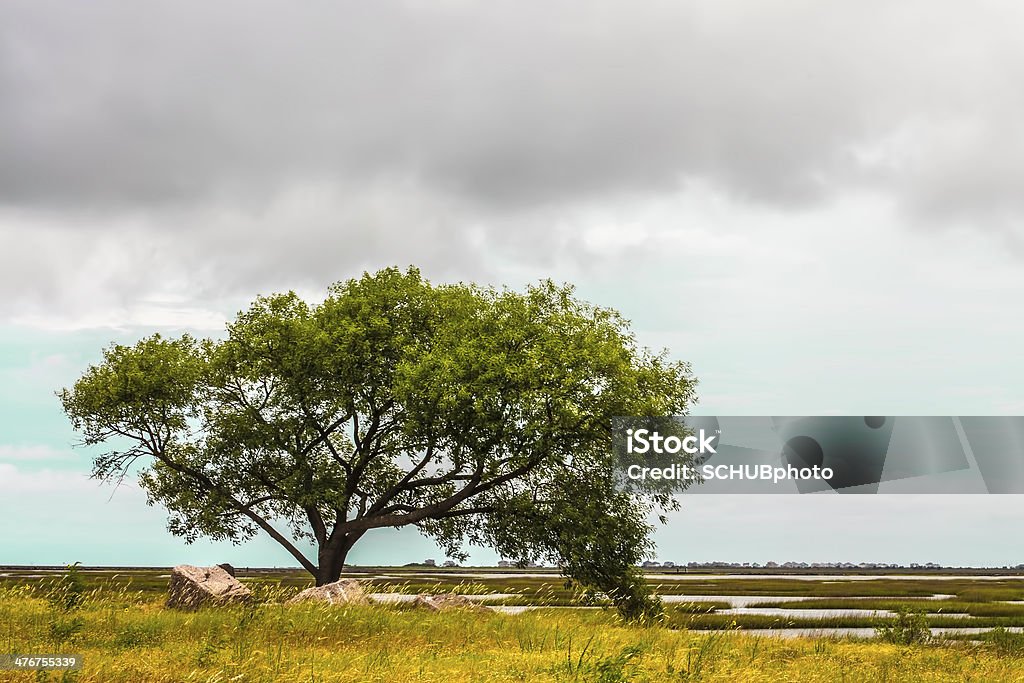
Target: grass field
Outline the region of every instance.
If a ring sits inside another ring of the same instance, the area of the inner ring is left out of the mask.
[[[84,572],[80,596],[68,604],[54,588],[59,579],[23,572],[0,578],[0,652],[83,654],[85,668],[68,674],[0,671],[0,681],[61,680],[108,682],[133,681],[567,681],[1024,681],[1024,636],[997,631],[972,638],[946,638],[915,645],[895,645],[869,640],[822,638],[783,640],[734,631],[741,626],[781,627],[778,617],[765,623],[754,615],[718,614],[729,604],[719,601],[670,607],[666,625],[644,627],[624,626],[610,610],[539,609],[516,615],[468,612],[432,613],[395,606],[331,608],[314,605],[283,606],[280,601],[309,583],[294,572],[264,573],[243,577],[260,597],[256,606],[182,612],[165,609],[166,571],[115,573]],[[963,619],[950,613],[978,614],[989,625],[1021,625],[1023,606],[1000,601],[1022,599],[1024,580],[849,581],[837,597],[837,583],[745,579],[696,581],[672,587],[676,595],[800,595],[800,601],[771,603],[783,607],[890,609],[920,603],[943,618]],[[520,594],[519,603],[570,603],[573,597],[556,575],[492,578],[412,575],[370,581],[373,591],[453,590]],[[860,622],[847,616],[830,620],[839,626]],[[923,600],[937,593],[953,598]]]

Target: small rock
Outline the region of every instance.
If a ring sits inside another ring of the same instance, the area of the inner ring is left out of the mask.
[[[252,594],[248,588],[219,566],[199,567],[188,565],[178,565],[172,569],[169,587],[169,596],[165,605],[172,608],[195,609],[207,605],[220,605],[244,603],[252,601]]]
[[[436,595],[422,594],[417,596],[413,603],[414,606],[424,608],[434,612],[460,609],[484,612],[489,612],[493,611],[488,607],[468,599],[465,596],[457,594],[442,594]]]
[[[310,601],[317,602],[324,602],[331,605],[364,605],[369,604],[368,598],[360,582],[353,579],[343,579],[336,582],[306,589],[302,591],[287,601],[287,605]]]

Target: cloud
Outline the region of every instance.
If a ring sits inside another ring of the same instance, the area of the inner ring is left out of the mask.
[[[1011,354],[1024,330],[1008,315],[1024,293],[1018,264],[1002,252],[1017,241],[1021,199],[1015,183],[1024,162],[1016,124],[1024,113],[1016,77],[1024,55],[1016,34],[1024,9],[999,1],[960,6],[872,1],[839,8],[810,3],[586,3],[441,2],[312,3],[287,8],[271,3],[92,3],[87,11],[44,1],[3,3],[0,14],[0,220],[0,321],[50,330],[105,327],[215,330],[256,294],[292,288],[314,300],[333,281],[386,265],[416,263],[434,280],[464,279],[516,286],[545,275],[578,283],[584,295],[633,317],[643,341],[694,361],[708,404],[750,411],[847,411],[876,400],[898,409],[959,411],[968,400],[984,413],[1020,404],[1013,389],[1022,373]]]
[[[0,315],[17,324],[63,329],[96,326],[150,325],[217,329],[240,305],[232,296],[240,293],[246,300],[258,293],[293,288],[321,294],[326,283],[381,265],[416,263],[444,274],[452,262],[471,262],[460,226],[445,218],[446,209],[431,197],[417,197],[414,191],[370,190],[349,194],[324,187],[290,188],[260,207],[202,206],[162,213],[102,216],[0,210],[0,237],[9,248],[0,253],[0,288],[8,294],[0,302]]]
[[[66,450],[60,450],[44,445],[18,445],[0,444],[0,466],[6,465],[10,466],[13,462],[44,462],[66,460],[73,458],[73,454]],[[9,476],[14,473],[10,467],[5,471],[0,469],[0,474],[5,474]]]
[[[76,311],[83,321],[153,321],[141,298],[183,298],[167,320],[212,320],[230,313],[234,301],[196,304],[283,286],[318,288],[340,277],[385,264],[415,262],[443,277],[490,277],[505,267],[538,262],[573,268],[591,255],[572,219],[624,202],[637,204],[710,186],[735,206],[770,206],[798,212],[866,191],[886,196],[912,226],[954,225],[993,230],[1018,247],[1022,204],[1016,183],[1024,164],[1017,128],[1024,106],[1017,83],[1024,56],[1017,34],[1024,9],[994,0],[965,6],[870,2],[838,8],[812,3],[590,3],[442,2],[309,3],[297,8],[264,2],[134,4],[109,0],[78,9],[39,0],[4,3],[0,14],[0,234],[10,247],[0,259],[1,316],[42,326],[40,307],[56,305],[49,318]]]
[[[1012,143],[1022,102],[1016,83],[1023,50],[1016,39],[1022,9],[1003,2],[983,2],[961,7],[870,2],[838,9],[805,2],[731,5],[703,2],[643,4],[551,2],[542,9],[525,3],[386,2],[313,3],[297,8],[268,3],[160,3],[141,8],[122,2],[101,2],[79,12],[53,2],[7,3],[3,12],[0,122],[8,133],[1,145],[0,199],[15,205],[98,207],[257,201],[298,183],[325,179],[335,184],[415,179],[437,192],[488,205],[517,206],[630,191],[664,191],[693,176],[712,181],[739,195],[774,202],[808,202],[840,189],[856,175],[906,182],[903,191],[922,198],[964,172],[986,179],[1017,167],[1024,151]],[[964,205],[992,199],[967,187],[959,197]],[[1008,201],[1011,186],[996,192]]]
[[[43,494],[50,497],[97,488],[99,484],[88,479],[87,475],[77,472],[52,469],[26,470],[10,462],[0,462],[0,490],[6,502],[16,497],[21,498]],[[5,515],[9,520],[17,515]]]

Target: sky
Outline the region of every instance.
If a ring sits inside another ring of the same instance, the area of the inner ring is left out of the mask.
[[[129,343],[154,331],[214,335],[256,295],[292,289],[314,302],[330,283],[389,265],[417,265],[434,282],[468,281],[519,288],[544,277],[574,283],[581,298],[622,311],[644,345],[690,362],[700,382],[696,413],[711,415],[1024,415],[1024,192],[1024,42],[1024,6],[1011,2],[684,2],[389,0],[372,2],[66,2],[9,0],[0,14],[0,564],[293,564],[273,542],[185,545],[165,532],[165,517],[131,481],[116,489],[88,479],[90,461],[55,400],[111,342]],[[1024,562],[1024,547],[1006,540],[1005,528],[1024,525],[1022,497],[994,496],[693,496],[656,534],[659,559],[678,561],[862,561],[997,565]],[[358,564],[405,563],[444,555],[415,530],[367,535],[349,557]],[[472,549],[470,564],[496,561],[488,549]]]

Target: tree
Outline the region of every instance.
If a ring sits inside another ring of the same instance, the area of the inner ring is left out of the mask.
[[[334,285],[322,304],[309,305],[292,292],[259,298],[229,325],[224,339],[165,338],[157,333],[131,346],[111,345],[60,400],[86,445],[105,444],[109,450],[94,458],[93,475],[108,480],[123,478],[139,464],[149,504],[162,504],[169,512],[169,530],[190,542],[201,536],[240,542],[262,531],[279,543],[322,585],[338,579],[351,548],[371,529],[413,525],[458,559],[465,541],[489,545],[506,557],[557,562],[571,579],[642,611],[653,609],[638,592],[635,565],[650,552],[648,514],[676,504],[666,492],[638,495],[615,486],[610,432],[612,416],[685,414],[694,397],[695,382],[687,365],[637,347],[627,322],[615,311],[578,301],[571,288],[546,281],[520,292],[467,285],[431,285],[416,271],[391,268]],[[303,540],[316,544],[315,559],[300,551]]]

